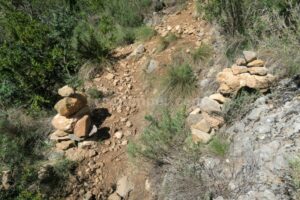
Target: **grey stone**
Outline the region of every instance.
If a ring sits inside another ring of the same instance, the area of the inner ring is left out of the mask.
[[[256,59],[257,59],[257,54],[255,52],[251,51],[243,51],[244,56],[247,62],[250,62]]]
[[[155,70],[156,70],[159,64],[159,62],[153,59],[151,59],[147,67],[146,71],[147,73],[151,73]]]
[[[132,184],[127,176],[126,176],[122,177],[122,178],[118,180],[117,185],[116,193],[121,196],[121,197],[126,198],[130,191],[131,192],[134,188],[133,184]]]
[[[200,107],[201,111],[207,112],[208,113],[212,113],[216,112],[217,113],[221,113],[221,106],[218,102],[214,100],[209,98],[210,97],[205,97],[201,100]]]

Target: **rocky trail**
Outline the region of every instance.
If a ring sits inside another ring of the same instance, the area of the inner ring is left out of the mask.
[[[96,122],[98,130],[97,134],[84,141],[79,143],[78,147],[64,148],[66,158],[79,162],[79,166],[75,172],[66,190],[69,191],[67,195],[70,200],[83,198],[84,199],[109,199],[113,200],[124,199],[151,199],[151,194],[146,189],[150,187],[147,183],[147,174],[141,170],[137,170],[128,160],[126,153],[126,148],[128,141],[141,133],[145,124],[144,116],[154,108],[158,94],[157,89],[149,86],[146,80],[149,76],[159,76],[164,73],[166,66],[172,63],[172,55],[181,49],[187,53],[204,42],[211,42],[213,38],[213,31],[209,24],[193,16],[195,11],[194,3],[190,2],[185,9],[175,13],[163,16],[160,23],[154,26],[158,34],[148,41],[143,43],[136,43],[132,45],[117,48],[113,55],[115,61],[112,66],[105,69],[103,73],[96,75],[94,79],[86,82],[84,87],[86,91],[90,88],[96,88],[104,93],[105,97],[100,101],[95,100],[93,108],[92,117]],[[177,35],[179,39],[162,52],[156,52],[160,38],[165,36],[169,33],[173,33]]]
[[[223,61],[221,49],[223,39],[212,25],[195,15],[195,2],[190,0],[184,9],[166,14],[161,17],[154,15],[155,23],[151,26],[156,30],[157,34],[147,41],[117,48],[113,53],[113,60],[112,64],[92,79],[85,82],[84,91],[94,88],[104,93],[104,97],[98,100],[89,100],[91,111],[91,120],[97,129],[96,133],[82,141],[76,146],[74,142],[64,141],[56,146],[56,154],[64,154],[68,159],[78,162],[78,166],[65,189],[65,196],[70,200],[83,199],[87,200],[98,199],[119,200],[123,199],[138,200],[157,199],[153,193],[149,175],[145,170],[139,169],[129,161],[126,151],[127,143],[140,135],[147,124],[143,117],[159,107],[157,105],[165,103],[161,99],[160,81],[166,72],[168,66],[181,56],[176,56],[183,52],[185,56],[190,56],[194,50],[204,44],[209,44],[213,49],[211,68],[201,65],[195,70],[199,79],[197,99],[203,97],[199,102],[192,101],[188,102],[188,110],[190,114],[187,120],[194,142],[208,143],[217,132],[226,132],[234,143],[229,152],[230,159],[221,159],[213,157],[203,157],[203,163],[208,169],[203,171],[203,176],[212,181],[208,182],[215,193],[224,193],[231,192],[227,196],[216,198],[221,200],[225,198],[242,200],[247,199],[282,199],[286,198],[285,194],[277,195],[270,191],[273,189],[282,193],[288,189],[279,185],[287,177],[282,177],[283,169],[288,167],[283,158],[289,150],[296,151],[294,144],[299,142],[295,135],[283,136],[283,142],[277,133],[279,129],[289,131],[282,128],[283,124],[277,124],[275,120],[289,114],[279,112],[284,107],[289,113],[294,105],[297,113],[299,109],[298,100],[292,97],[286,105],[275,107],[266,101],[273,95],[262,97],[255,102],[256,107],[245,119],[230,126],[223,126],[225,122],[221,111],[226,101],[230,101],[230,97],[244,87],[257,89],[263,92],[267,92],[276,78],[268,72],[265,61],[259,59],[256,53],[250,51],[244,52],[244,58],[237,59],[235,64],[227,68],[228,63]],[[165,49],[159,50],[161,39],[171,33],[177,36],[176,41],[169,43]],[[185,199],[177,194],[175,185],[174,190],[169,192],[164,199]],[[299,125],[296,119],[297,114],[291,113],[291,121],[285,120],[298,131]],[[167,172],[163,184],[173,184],[173,175]],[[245,179],[250,173],[253,178],[249,182]],[[270,159],[270,154],[279,154]],[[244,134],[236,130],[244,130]],[[245,182],[250,187],[244,187]],[[256,176],[262,174],[261,178]],[[226,184],[221,186],[217,184]]]

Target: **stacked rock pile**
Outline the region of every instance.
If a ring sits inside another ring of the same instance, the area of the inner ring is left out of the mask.
[[[221,72],[217,76],[217,82],[221,84],[218,90],[221,94],[227,95],[237,91],[241,88],[247,86],[247,87],[257,89],[263,92],[268,89],[275,78],[272,74],[268,74],[268,70],[265,66],[265,62],[263,60],[257,59],[257,53],[250,51],[244,51],[244,58],[237,59],[235,64],[230,68],[226,68]]]
[[[89,107],[87,104],[87,98],[83,93],[77,92],[72,88],[68,86],[64,86],[58,90],[58,94],[64,98],[57,102],[54,108],[58,113],[52,120],[52,124],[56,130],[55,132],[50,135],[50,139],[57,142],[56,145],[57,149],[62,150],[66,150],[69,148],[74,147],[77,141],[82,141],[89,136],[97,132],[97,127],[92,125],[91,116],[90,117],[91,112]]]
[[[230,68],[226,68],[221,72],[217,74],[217,81],[220,85],[218,92],[208,97],[204,97],[201,101],[200,105],[192,112],[190,114],[188,121],[190,125],[192,136],[194,142],[199,143],[197,142],[205,143],[209,142],[211,138],[214,134],[224,123],[224,119],[222,115],[222,109],[223,105],[226,101],[230,101],[229,97],[243,87],[247,87],[259,90],[263,92],[267,91],[275,79],[274,75],[268,74],[268,70],[265,66],[265,62],[261,60],[257,59],[257,53],[250,51],[243,51],[244,57],[237,59],[235,64]]]

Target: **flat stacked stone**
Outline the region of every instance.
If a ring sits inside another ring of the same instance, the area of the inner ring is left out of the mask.
[[[58,113],[52,120],[52,124],[56,131],[50,135],[50,139],[57,142],[56,147],[61,150],[65,150],[75,146],[75,141],[81,141],[88,137],[88,136],[92,134],[91,132],[95,132],[95,128],[92,124],[90,114],[91,112],[89,107],[87,104],[87,97],[83,93],[77,92],[72,88],[68,86],[64,86],[58,90],[58,94],[63,98],[59,101],[58,101],[54,107]]]

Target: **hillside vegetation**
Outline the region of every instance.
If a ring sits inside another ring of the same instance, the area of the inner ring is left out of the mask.
[[[229,133],[227,127],[230,131],[254,129],[255,125],[274,123],[273,128],[268,126],[267,135],[257,134],[266,130],[264,126],[249,136],[257,151],[263,151],[262,142],[279,142],[278,138],[268,138],[272,131],[285,125],[283,120],[278,126],[271,120],[265,122],[259,116],[271,117],[272,109],[281,117],[280,109],[286,108],[286,101],[297,106],[300,66],[300,4],[298,0],[182,0],[178,1],[164,0],[0,0],[0,174],[2,178],[0,185],[0,199],[22,200],[62,199],[71,194],[88,200],[103,199],[116,195],[117,200],[130,199],[130,190],[122,197],[118,192],[118,184],[105,184],[103,180],[115,181],[120,177],[114,177],[128,163],[142,166],[150,183],[136,195],[139,199],[146,189],[150,197],[161,199],[215,199],[219,196],[235,198],[247,189],[246,182],[231,175],[227,176],[235,166],[234,138],[238,138],[246,144],[246,137]],[[84,138],[76,138],[72,131],[65,129],[55,142],[70,141],[74,150],[73,156],[79,152],[96,146],[83,162],[66,160],[66,148],[53,155],[54,142],[49,139],[53,129],[50,122],[54,114],[54,104],[59,101],[57,116],[74,122],[73,127],[85,114],[89,120],[89,128],[94,127],[98,135],[94,137],[86,129]],[[300,196],[299,159],[291,159],[286,177],[281,177],[286,183],[290,199]],[[85,188],[75,192],[78,188],[88,185],[88,181],[105,187],[105,191],[93,189],[93,194]],[[110,161],[111,174],[104,176],[94,166],[104,166]],[[72,92],[67,95],[58,95],[58,90],[67,84]],[[230,192],[230,180],[244,187]],[[84,103],[73,110],[71,100],[79,101],[79,95]],[[237,141],[242,153],[252,152],[245,147]],[[296,110],[285,114],[296,121]],[[296,122],[292,121],[290,125],[297,131]],[[60,116],[65,107],[69,114]],[[206,167],[208,160],[215,168]],[[253,172],[258,169],[247,163]],[[60,157],[55,162],[48,157]],[[80,113],[84,107],[88,109],[86,113]],[[295,137],[290,136],[292,142],[296,144]],[[267,145],[266,154],[272,151]],[[166,24],[171,17],[173,24]],[[285,91],[282,98],[278,93]],[[241,123],[242,128],[235,124]]]

